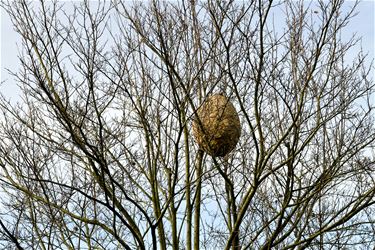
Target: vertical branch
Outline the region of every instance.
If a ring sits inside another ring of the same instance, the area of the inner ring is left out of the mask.
[[[196,191],[194,205],[194,250],[199,250],[200,248],[200,229],[201,209],[201,197],[202,171],[202,167],[204,151],[200,149],[199,148],[197,155],[195,166],[196,176]]]
[[[191,193],[191,189],[190,174],[191,176],[190,167],[190,154],[189,139],[189,135],[187,126],[184,126],[183,131],[184,135],[185,153],[185,174],[186,196],[185,200],[186,204],[186,248],[187,250],[191,250],[192,242],[192,236],[191,232],[193,224],[192,223],[192,214]],[[182,118],[183,122],[186,122],[185,112],[184,109],[181,109],[182,113]]]
[[[227,156],[225,157],[224,158],[224,172],[227,177],[224,181],[225,181],[225,188],[227,196],[228,202],[227,201],[228,220],[229,232],[234,232],[234,237],[232,243],[232,250],[239,250],[241,249],[240,242],[240,234],[239,229],[233,230],[234,223],[237,221],[237,212],[236,197],[234,192],[234,188],[233,181],[231,181],[230,174],[231,174],[230,165],[228,161],[228,156]]]

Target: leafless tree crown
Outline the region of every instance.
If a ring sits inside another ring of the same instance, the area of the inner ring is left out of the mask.
[[[10,17],[20,37],[19,71],[11,71],[14,83],[20,86],[21,101],[16,104],[1,94],[0,102],[0,248],[5,249],[222,249],[370,249],[375,241],[375,162],[374,68],[365,52],[360,49],[358,37],[342,37],[342,32],[355,14],[356,2],[350,2],[351,8],[342,0],[318,1],[162,1],[83,1],[72,3],[60,1],[2,1],[1,5]],[[197,111],[202,103],[213,94],[225,95],[239,113],[242,128],[240,140],[235,149],[224,157],[212,157],[197,146],[192,135],[192,121],[200,120]]]

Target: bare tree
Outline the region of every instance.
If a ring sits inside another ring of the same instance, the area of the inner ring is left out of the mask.
[[[341,32],[355,14],[356,2],[346,13],[343,0],[305,2],[301,1],[153,1],[145,3],[86,1],[76,3],[11,1],[2,3],[22,41],[19,58],[20,70],[12,73],[21,90],[22,101],[17,104],[10,102],[5,95],[1,97],[0,164],[1,213],[0,218],[0,248],[37,249],[333,249],[369,249],[375,241],[375,172],[374,85],[372,60],[358,47],[359,38],[342,39]],[[240,141],[236,148],[224,157],[212,157],[197,146],[191,133],[191,120],[198,119],[196,111],[205,99],[215,93],[226,95],[236,107],[241,119],[242,129]],[[358,55],[348,62],[348,54],[354,50]]]

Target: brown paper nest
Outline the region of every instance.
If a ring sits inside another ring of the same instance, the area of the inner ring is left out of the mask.
[[[211,96],[201,105],[197,111],[197,115],[192,124],[193,134],[197,143],[203,151],[214,157],[225,156],[235,148],[241,134],[241,126],[239,117],[233,105],[225,95],[216,94]]]

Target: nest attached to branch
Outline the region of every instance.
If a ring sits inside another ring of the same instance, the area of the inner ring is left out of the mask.
[[[193,134],[197,143],[203,151],[214,157],[225,156],[235,148],[241,134],[241,126],[239,117],[233,105],[225,95],[216,94],[209,97],[200,107],[197,111],[197,115],[192,124]]]

